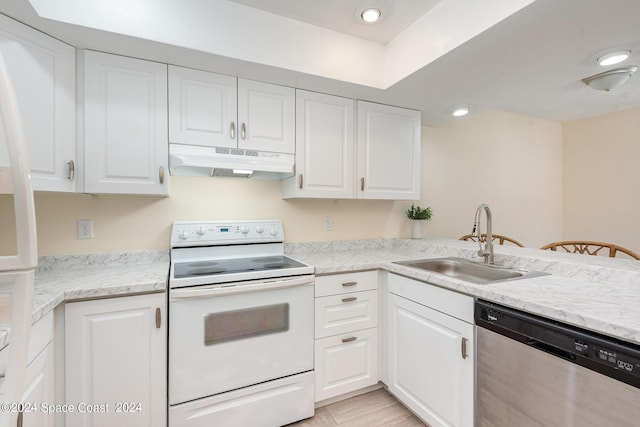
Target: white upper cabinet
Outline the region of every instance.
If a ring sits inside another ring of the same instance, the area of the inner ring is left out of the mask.
[[[292,88],[242,79],[238,79],[238,121],[239,125],[238,138],[238,147],[253,150],[286,153],[295,153],[295,90]]]
[[[235,148],[237,144],[237,79],[234,77],[169,65],[169,142],[174,143],[218,147],[226,147]]]
[[[89,193],[107,193],[169,195],[168,176],[167,75],[167,65],[158,63],[91,51],[84,51],[84,125],[85,175],[85,191]]]
[[[0,51],[5,62],[17,97],[28,149],[32,180],[33,190],[72,192],[76,190],[75,177],[75,168],[79,167],[76,161],[75,102],[75,49],[70,46],[40,32],[0,15]],[[0,167],[9,165],[4,129],[0,118]]]
[[[282,182],[283,197],[353,198],[355,195],[354,186],[354,118],[355,102],[351,99],[312,92],[296,90],[296,175]]]
[[[295,153],[295,92],[292,88],[252,81],[214,73],[173,66],[169,66],[169,138],[171,143],[216,147],[224,147],[283,153]]]
[[[357,102],[357,198],[369,199],[418,200],[420,196],[420,112],[406,109],[361,101]]]

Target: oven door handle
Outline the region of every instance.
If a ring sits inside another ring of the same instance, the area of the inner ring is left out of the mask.
[[[310,285],[314,283],[313,275],[295,278],[275,280],[277,281],[243,282],[234,283],[224,286],[203,286],[199,287],[171,289],[169,293],[171,300],[178,300],[209,297],[258,291],[278,289],[304,285]]]

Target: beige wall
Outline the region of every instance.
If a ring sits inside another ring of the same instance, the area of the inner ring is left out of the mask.
[[[565,239],[595,240],[615,243],[640,253],[640,227],[638,220],[640,213],[640,108],[635,108],[587,119],[563,124],[564,156],[564,220],[563,235]]]
[[[424,144],[422,201],[434,207],[434,218],[428,228],[428,235],[455,238],[471,233],[476,207],[482,203],[488,203],[492,211],[494,232],[512,237],[529,247],[538,247],[560,238],[562,230],[562,133],[560,124],[497,111],[490,111],[469,116],[443,127],[423,129]],[[486,232],[484,219],[481,231]]]
[[[227,178],[171,177],[171,198],[48,193],[36,193],[39,254],[49,255],[115,251],[168,249],[170,228],[174,220],[278,218],[284,220],[286,240],[290,242],[401,237],[408,237],[410,230],[404,212],[412,202],[349,200],[285,200],[281,199],[279,182]],[[494,231],[513,236],[529,246],[537,247],[561,236],[562,176],[561,125],[500,112],[487,112],[464,118],[442,128],[422,128],[422,204],[433,207],[434,219],[424,227],[426,236],[456,238],[470,232],[476,207],[486,201],[493,211]],[[8,253],[15,244],[13,226],[7,222],[11,215],[10,198],[0,195],[0,252]],[[94,240],[77,240],[76,221],[91,218],[94,222]],[[323,216],[332,216],[334,229],[330,232],[323,229]]]

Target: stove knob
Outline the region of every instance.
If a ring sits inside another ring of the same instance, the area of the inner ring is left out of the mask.
[[[203,235],[205,234],[207,230],[204,226],[200,226],[197,230],[197,234],[202,236]]]
[[[189,238],[190,234],[188,230],[183,230],[178,233],[178,237],[183,240],[185,240]]]
[[[249,227],[246,225],[242,225],[240,228],[241,233],[243,234],[247,234],[249,231]]]
[[[264,227],[261,225],[257,225],[255,229],[258,234],[259,232],[259,234],[263,232],[264,231]]]
[[[276,229],[275,228],[271,228],[269,231],[270,235],[275,237],[278,233]]]

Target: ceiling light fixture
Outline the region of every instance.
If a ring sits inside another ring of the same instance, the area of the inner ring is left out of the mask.
[[[595,90],[608,91],[622,85],[637,71],[638,67],[634,66],[629,66],[610,70],[582,79],[584,83]]]
[[[374,23],[378,21],[381,15],[381,11],[379,9],[373,8],[369,8],[365,10],[361,13],[361,17],[365,22],[370,23]]]
[[[624,61],[630,57],[631,51],[629,50],[618,51],[612,52],[597,58],[597,62],[602,66],[607,66],[617,64]]]
[[[453,116],[458,117],[464,116],[468,114],[469,113],[469,109],[470,108],[462,106],[464,107],[457,107],[453,109],[452,110],[451,112]]]

